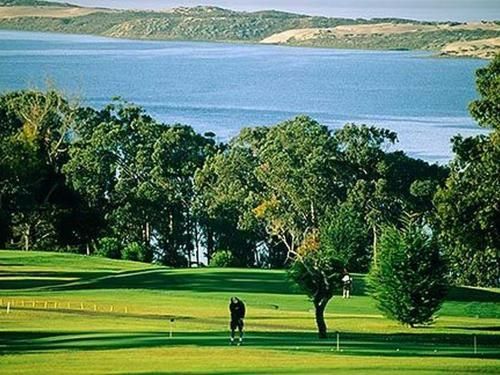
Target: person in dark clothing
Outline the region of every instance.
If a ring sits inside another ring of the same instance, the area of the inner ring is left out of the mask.
[[[239,333],[239,337],[238,346],[242,343],[243,339],[243,335],[244,321],[246,311],[245,304],[241,300],[236,297],[232,297],[230,301],[229,307],[231,320],[230,321],[230,328],[231,332],[230,343],[233,344],[234,342],[235,330],[238,329]]]

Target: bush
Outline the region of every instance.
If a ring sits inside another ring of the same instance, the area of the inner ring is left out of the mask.
[[[145,261],[146,249],[144,246],[136,242],[132,242],[127,245],[122,249],[121,253],[122,259],[134,261]]]
[[[111,237],[104,237],[98,241],[96,254],[105,257],[115,259],[121,259],[121,250],[122,246],[119,240],[115,238]]]
[[[388,317],[412,327],[417,324],[427,324],[432,322],[433,316],[439,309],[447,293],[446,265],[440,254],[437,242],[429,229],[411,221],[407,221],[402,229],[391,227],[385,228],[380,239],[378,250],[379,256],[370,271],[368,280],[371,294],[376,301],[379,309]]]
[[[219,250],[214,253],[210,261],[209,267],[233,267],[237,265],[236,259],[235,258],[231,252],[227,250]]]

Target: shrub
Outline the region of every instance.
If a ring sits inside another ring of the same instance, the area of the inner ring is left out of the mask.
[[[227,250],[217,250],[213,255],[210,261],[209,267],[233,267],[237,265],[236,259],[235,258],[231,252]]]
[[[127,245],[122,249],[121,253],[122,259],[134,261],[141,261],[141,262],[145,260],[146,248],[142,245],[136,242],[132,242]]]
[[[115,238],[111,237],[103,237],[98,241],[96,254],[105,257],[115,259],[121,259],[121,250],[122,246],[119,240]]]
[[[379,255],[376,262],[372,266],[368,279],[371,294],[376,301],[378,308],[388,317],[412,327],[417,324],[427,324],[432,322],[433,316],[439,309],[447,292],[446,264],[440,254],[437,242],[429,229],[409,220],[404,225],[403,229],[388,227],[383,230],[378,249]]]

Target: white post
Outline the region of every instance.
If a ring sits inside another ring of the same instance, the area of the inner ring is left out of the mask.
[[[84,308],[84,306],[82,302],[80,305],[80,309],[83,310]]]
[[[126,315],[128,312],[128,308],[126,305],[125,310]]]
[[[338,331],[336,337],[337,338],[337,342],[336,349],[338,351],[340,351],[340,334]]]
[[[54,309],[57,309],[58,307],[58,302],[54,302]]]
[[[113,305],[111,305],[110,310],[110,312],[113,312]]]
[[[170,320],[170,327],[169,338],[172,338],[173,336],[173,326],[174,320],[172,317]]]
[[[49,308],[48,307],[48,303],[49,302],[45,301],[44,306],[45,309]]]
[[[94,304],[94,311],[97,311],[97,306],[98,305]]]
[[[474,354],[477,354],[477,337],[478,336],[474,335],[473,346],[474,344]]]
[[[10,308],[11,304],[9,301],[7,304],[7,308],[6,313],[9,314],[10,312]]]

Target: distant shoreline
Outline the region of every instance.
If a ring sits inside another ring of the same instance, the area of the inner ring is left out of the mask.
[[[11,29],[0,29],[0,37],[2,32],[23,33],[69,36],[78,37],[87,37],[107,39],[114,41],[129,42],[173,43],[192,43],[209,44],[232,45],[250,46],[261,47],[278,47],[300,49],[336,50],[343,51],[363,52],[412,53],[418,53],[422,56],[414,56],[418,58],[445,59],[465,59],[484,60],[486,59],[474,56],[443,55],[438,52],[440,51],[426,50],[392,49],[373,49],[325,47],[321,46],[309,46],[289,44],[264,44],[257,42],[235,41],[194,40],[169,40],[138,38],[115,37],[96,34],[81,34],[64,32],[42,31],[21,30]]]
[[[209,6],[201,6],[190,8],[177,8],[166,11],[137,11],[81,7],[67,4],[40,2],[33,0],[11,1],[9,6],[0,6],[0,30],[46,32],[74,35],[89,35],[131,40],[154,41],[179,41],[223,43],[261,44],[318,48],[329,48],[350,50],[399,51],[428,51],[439,57],[466,57],[488,59],[500,52],[500,21],[494,21],[469,23],[449,22],[428,22],[389,18],[385,19],[350,19],[309,16],[276,11],[240,12]]]

